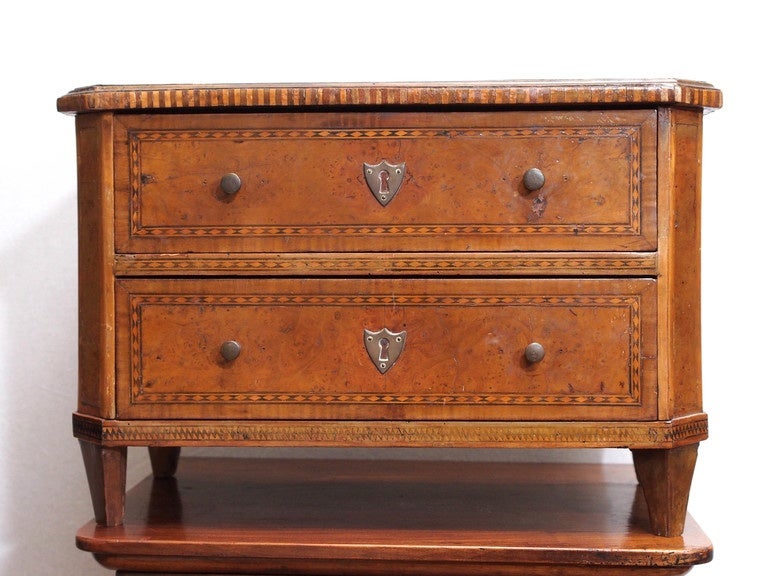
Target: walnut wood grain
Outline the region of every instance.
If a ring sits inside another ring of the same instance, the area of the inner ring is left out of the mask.
[[[245,574],[368,575],[496,574],[631,575],[680,575],[712,558],[712,544],[689,515],[683,535],[667,539],[651,534],[642,495],[630,466],[610,466],[438,461],[215,459],[190,458],[182,461],[177,479],[146,479],[130,492],[124,526],[109,529],[90,522],[79,530],[76,543],[108,568],[123,570],[122,574],[209,573]]]
[[[127,448],[103,446],[88,441],[80,440],[80,445],[94,510],[96,522],[106,526],[116,526],[122,523],[124,513],[125,501]]]
[[[79,271],[78,290],[79,312],[79,366],[78,411],[104,417],[114,417],[114,297],[112,267],[114,255],[114,230],[112,223],[114,216],[113,138],[111,114],[96,114],[76,117],[78,172],[78,245]]]
[[[662,201],[669,204],[660,208],[667,217],[659,223],[660,263],[661,281],[659,285],[661,334],[667,344],[661,351],[659,367],[661,375],[659,392],[662,399],[660,418],[671,418],[702,409],[701,304],[700,288],[701,276],[701,214],[702,194],[701,171],[693,168],[701,165],[703,136],[701,112],[688,110],[672,110],[663,112],[670,122],[662,122],[663,131],[660,143],[660,154],[669,159],[660,166],[660,176],[665,182],[664,187],[674,191]]]
[[[653,532],[662,536],[676,536],[682,533],[685,521],[688,498],[698,451],[698,442],[668,450],[633,450],[632,454],[637,477],[642,487],[649,512],[649,519]]]

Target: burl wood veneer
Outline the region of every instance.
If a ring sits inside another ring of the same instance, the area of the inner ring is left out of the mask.
[[[58,99],[59,111],[76,114],[79,186],[80,272],[80,386],[73,431],[82,444],[98,524],[114,526],[124,519],[126,446],[149,446],[157,476],[172,475],[182,446],[447,446],[517,448],[629,448],[632,452],[655,534],[681,535],[698,443],[707,437],[707,418],[702,409],[699,272],[702,114],[721,105],[721,93],[708,84],[677,80],[454,84],[97,86],[76,90]]]

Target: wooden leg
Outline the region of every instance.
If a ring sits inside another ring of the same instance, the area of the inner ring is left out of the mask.
[[[667,537],[680,536],[684,530],[690,488],[697,456],[698,443],[670,449],[640,449],[632,451],[635,470],[639,482],[642,487],[649,513],[651,528],[655,534]]]
[[[106,447],[86,441],[80,439],[80,444],[82,453],[94,511],[95,519],[98,524],[109,526],[116,526],[122,524],[125,506],[127,447]]]
[[[159,478],[165,478],[174,476],[178,464],[181,447],[149,447],[149,455],[154,477]]]

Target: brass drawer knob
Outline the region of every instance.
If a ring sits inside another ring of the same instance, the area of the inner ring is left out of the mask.
[[[236,193],[240,190],[242,183],[240,177],[235,173],[229,173],[224,175],[221,179],[220,186],[223,191],[227,194],[231,195]]]
[[[241,345],[237,341],[231,340],[223,343],[220,348],[220,354],[226,361],[230,362],[236,359],[239,355],[241,351]]]
[[[541,189],[544,185],[545,179],[543,172],[537,168],[530,168],[523,174],[523,184],[526,189],[531,192]]]
[[[528,362],[532,364],[540,362],[544,358],[545,352],[544,348],[539,342],[534,342],[525,347],[525,357]]]

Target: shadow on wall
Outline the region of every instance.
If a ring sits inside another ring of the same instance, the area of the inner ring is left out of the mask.
[[[58,205],[48,207],[44,219],[15,239],[15,244],[0,254],[0,285],[3,312],[0,348],[2,411],[4,415],[3,461],[0,467],[5,493],[0,494],[0,520],[3,555],[0,559],[0,573],[42,576],[62,573],[86,576],[107,574],[90,556],[76,549],[73,537],[77,530],[92,514],[83,467],[77,443],[72,436],[71,415],[76,403],[77,343],[76,203],[73,189],[72,197]]]

